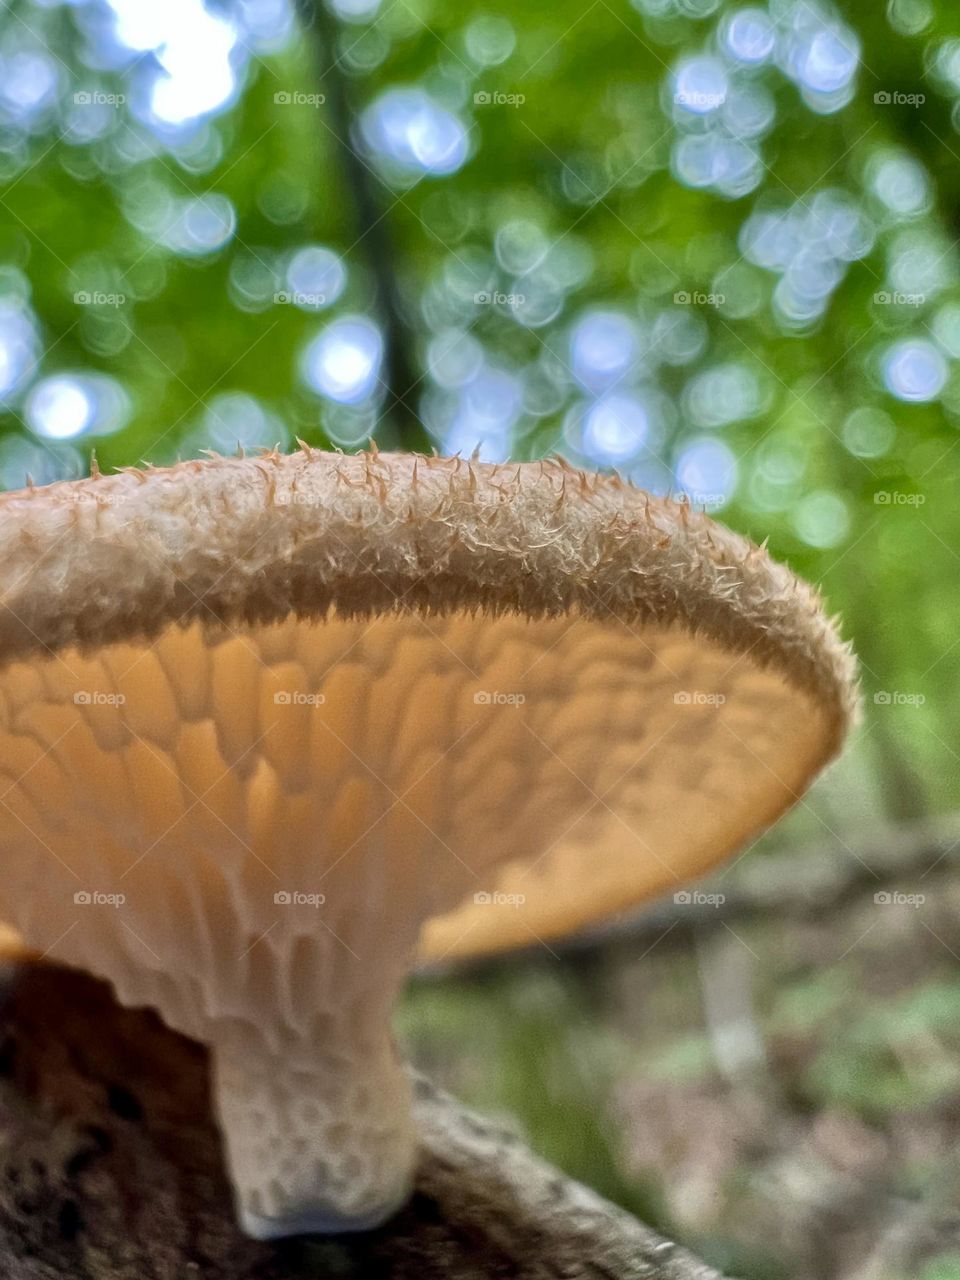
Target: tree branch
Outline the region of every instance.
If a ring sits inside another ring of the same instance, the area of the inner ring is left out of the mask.
[[[382,327],[385,347],[383,380],[386,400],[383,416],[393,423],[401,446],[406,449],[430,452],[433,444],[418,418],[416,389],[422,381],[412,359],[417,339],[408,318],[396,275],[397,256],[387,216],[379,198],[378,184],[370,165],[354,144],[356,114],[349,81],[336,54],[337,24],[322,0],[298,0],[297,8],[302,25],[312,41],[315,64],[330,109],[334,142],[343,181],[353,206],[357,230],[356,245],[366,257],[374,287],[374,312]]]
[[[77,972],[41,965],[25,965],[8,973],[0,1023],[0,1270],[5,1280],[316,1280],[328,1277],[403,1280],[559,1280],[721,1280],[717,1272],[535,1157],[520,1141],[420,1081],[416,1106],[423,1148],[414,1197],[406,1209],[379,1231],[340,1239],[314,1237],[267,1244],[248,1240],[235,1228],[218,1133],[209,1111],[206,1054],[199,1045],[168,1030],[153,1013],[119,1008],[105,985]]]

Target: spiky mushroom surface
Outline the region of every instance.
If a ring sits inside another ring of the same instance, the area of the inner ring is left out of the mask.
[[[0,913],[35,948],[109,979],[124,1003],[157,1007],[170,1024],[210,1045],[218,1107],[242,1221],[254,1236],[365,1227],[385,1218],[408,1193],[415,1146],[407,1078],[390,1037],[390,1009],[413,959],[479,952],[555,937],[699,875],[789,808],[839,746],[853,709],[852,660],[812,591],[758,548],[687,508],[555,462],[500,466],[406,455],[332,455],[304,449],[300,454],[186,463],[24,491],[0,497],[0,859]]]

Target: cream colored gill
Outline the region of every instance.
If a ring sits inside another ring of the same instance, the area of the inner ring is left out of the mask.
[[[152,643],[115,645],[7,665],[0,673],[0,913],[32,947],[111,980],[124,1003],[155,1005],[171,1025],[211,1045],[217,1101],[242,1220],[255,1236],[370,1225],[397,1207],[409,1188],[415,1152],[407,1078],[391,1039],[389,1014],[415,956],[434,959],[544,941],[688,881],[779,813],[806,784],[827,735],[823,711],[777,673],[678,630],[568,617],[545,619],[411,613],[215,630],[168,628]]]

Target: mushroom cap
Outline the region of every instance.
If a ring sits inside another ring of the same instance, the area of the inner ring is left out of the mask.
[[[425,830],[437,851],[471,869],[467,896],[438,900],[420,940],[422,958],[481,953],[562,935],[697,878],[783,814],[837,751],[855,710],[854,661],[813,590],[756,546],[681,503],[654,498],[615,477],[584,474],[559,461],[501,465],[402,454],[330,454],[305,448],[299,454],[193,461],[0,495],[0,767],[9,785],[34,764],[21,745],[32,733],[87,800],[83,782],[122,740],[117,707],[68,694],[105,676],[134,694],[122,713],[182,771],[194,757],[171,746],[180,725],[213,721],[224,767],[258,787],[264,761],[289,794],[314,785],[366,785],[356,829],[338,808],[332,816],[350,844],[368,825],[400,817],[382,856],[401,860],[403,832]],[[268,731],[292,653],[334,710],[335,762],[319,757],[316,730]],[[27,828],[59,856],[55,821],[46,830],[40,756],[15,822],[0,822],[2,851]],[[167,823],[148,779],[137,802],[158,839]],[[64,707],[83,727],[61,743]],[[269,843],[255,842],[258,857],[270,860]]]

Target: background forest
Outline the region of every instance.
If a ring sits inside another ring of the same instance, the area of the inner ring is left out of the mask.
[[[756,1280],[956,1280],[960,1275],[960,888],[958,610],[960,363],[960,11],[945,0],[747,5],[710,0],[317,0],[297,13],[287,0],[6,0],[0,11],[0,484],[9,489],[87,473],[93,450],[102,469],[303,440],[350,450],[367,442],[525,460],[557,451],[586,467],[614,467],[653,492],[685,495],[819,583],[862,660],[865,718],[847,755],[784,824],[714,881],[720,907],[669,902],[558,957],[543,950],[467,972],[424,975],[405,1005],[401,1029],[417,1062],[466,1101],[509,1119],[541,1153],[733,1273]]]

